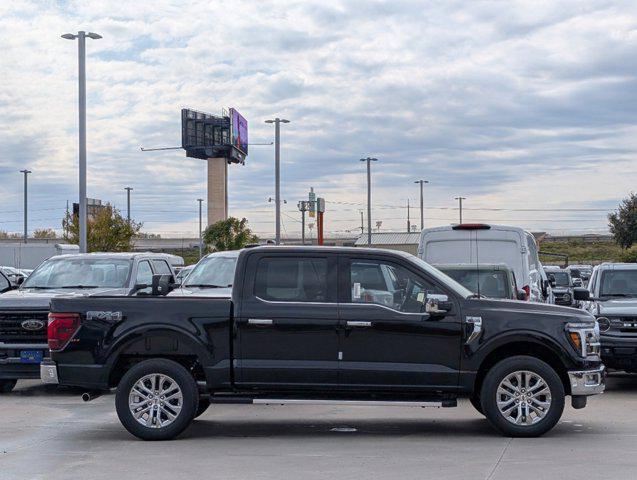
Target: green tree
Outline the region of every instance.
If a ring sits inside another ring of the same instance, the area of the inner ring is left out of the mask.
[[[626,249],[630,248],[637,240],[637,195],[631,192],[630,196],[624,199],[618,208],[616,212],[613,212],[608,215],[609,225],[609,229],[617,244]]]
[[[140,231],[142,224],[132,221],[129,224],[126,218],[122,217],[119,211],[110,205],[107,205],[98,211],[87,223],[87,248],[89,252],[112,252],[131,251],[133,246],[132,240]],[[75,244],[79,244],[79,217],[68,212],[62,223],[65,234],[64,239],[70,243]]]
[[[218,251],[235,250],[243,248],[247,245],[258,241],[258,237],[251,232],[247,225],[247,220],[244,218],[240,220],[230,216],[228,219],[219,221],[207,227],[203,235],[203,239],[206,244],[211,246]]]

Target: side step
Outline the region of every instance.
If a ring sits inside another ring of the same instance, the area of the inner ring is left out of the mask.
[[[426,401],[418,400],[375,400],[353,399],[326,399],[320,398],[311,399],[289,398],[270,398],[256,397],[234,396],[221,396],[210,395],[210,401],[214,404],[252,404],[275,405],[333,405],[356,406],[391,406],[414,407],[441,407],[448,408],[457,406],[457,399],[428,400]]]

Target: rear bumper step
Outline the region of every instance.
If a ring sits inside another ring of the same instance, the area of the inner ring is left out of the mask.
[[[288,404],[295,405],[333,405],[356,406],[391,406],[418,407],[422,408],[427,407],[456,407],[457,403],[456,399],[427,400],[374,400],[352,399],[326,399],[274,398],[235,396],[209,396],[212,404],[252,404],[275,405],[283,405]]]

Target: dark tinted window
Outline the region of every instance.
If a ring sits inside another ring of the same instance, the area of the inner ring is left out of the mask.
[[[255,294],[264,300],[277,301],[304,302],[322,302],[335,301],[328,297],[328,263],[326,258],[262,258],[258,264],[255,283]]]
[[[153,260],[153,266],[156,274],[172,274],[172,272],[166,261],[162,260]]]
[[[506,272],[501,270],[495,270],[491,271],[472,269],[464,270],[451,268],[447,269],[441,268],[443,272],[473,292],[492,298],[511,298],[510,284],[508,276]]]

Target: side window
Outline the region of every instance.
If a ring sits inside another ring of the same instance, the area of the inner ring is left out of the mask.
[[[531,270],[538,269],[538,262],[539,256],[536,242],[532,235],[526,234],[527,243],[529,252],[529,267]]]
[[[172,274],[172,272],[169,266],[166,261],[162,260],[153,260],[153,266],[156,274]]]
[[[151,269],[149,261],[141,261],[138,266],[136,280],[135,284],[145,284],[149,285],[152,283],[152,279],[153,273]]]
[[[405,268],[394,264],[371,260],[352,260],[350,271],[351,299],[352,303],[369,303],[382,305],[398,311],[410,313],[421,313],[425,311],[425,305],[428,298],[433,295],[447,295],[434,284],[413,273]]]
[[[290,302],[335,302],[335,299],[328,298],[328,262],[326,258],[288,258],[284,257],[270,258],[265,257],[259,260],[256,273],[254,291],[256,296],[264,300]]]

